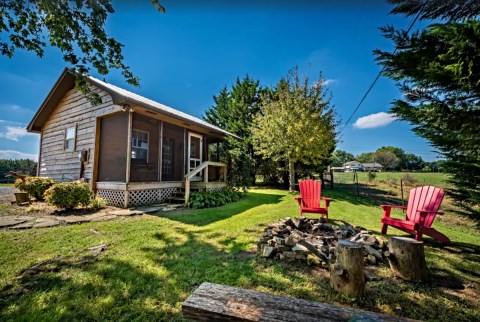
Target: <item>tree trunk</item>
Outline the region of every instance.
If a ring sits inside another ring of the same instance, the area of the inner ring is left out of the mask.
[[[389,258],[390,267],[396,276],[408,281],[427,282],[429,281],[429,275],[425,260],[424,249],[424,243],[411,238],[391,236],[388,239],[388,245],[391,256]]]
[[[289,190],[290,192],[294,192],[295,190],[295,166],[294,162],[290,157],[288,161],[289,165]]]
[[[330,284],[338,292],[355,296],[360,296],[364,294],[365,290],[364,256],[363,253],[362,245],[357,243],[351,242],[347,240],[339,240],[336,251],[336,262],[330,266]]]

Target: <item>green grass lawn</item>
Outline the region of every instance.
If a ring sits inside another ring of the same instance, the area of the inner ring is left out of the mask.
[[[197,286],[206,281],[312,300],[344,305],[419,319],[435,321],[448,319],[452,321],[468,321],[479,320],[480,244],[479,233],[471,223],[449,214],[439,218],[434,226],[455,241],[452,246],[444,247],[426,237],[427,263],[434,277],[433,285],[404,283],[393,278],[387,266],[376,271],[383,281],[367,283],[367,295],[362,298],[352,298],[334,293],[329,286],[328,273],[320,268],[278,262],[252,257],[250,252],[267,224],[287,216],[297,216],[298,207],[290,194],[283,190],[253,189],[240,202],[213,209],[178,211],[155,216],[132,217],[121,220],[21,231],[0,231],[0,320],[157,320],[182,321],[181,304]],[[367,200],[338,190],[326,190],[325,194],[335,199],[330,208],[330,216],[333,222],[339,224],[343,221],[379,232],[381,210]],[[82,250],[108,241],[112,245],[94,261],[84,262],[84,256],[91,252]],[[20,272],[35,263],[58,257],[56,261],[43,265],[42,269],[26,274]],[[400,233],[393,228],[390,233]]]

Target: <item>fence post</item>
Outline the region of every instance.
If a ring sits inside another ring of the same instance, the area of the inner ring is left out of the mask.
[[[334,173],[332,169],[330,169],[330,180],[331,178],[330,182],[331,188],[333,191],[334,187]]]
[[[360,196],[359,188],[358,175],[355,171],[356,184],[357,190],[357,196]]]
[[[404,198],[403,181],[402,178],[400,181],[401,186],[401,190],[402,206],[403,206],[405,205]]]

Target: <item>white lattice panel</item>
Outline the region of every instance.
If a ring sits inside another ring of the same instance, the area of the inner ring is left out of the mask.
[[[98,189],[97,191],[97,195],[105,200],[108,204],[109,205],[119,207],[124,207],[124,205],[125,191],[115,190],[102,189]]]
[[[155,189],[135,190],[129,191],[129,197],[128,206],[136,206],[154,204],[163,202],[175,192],[178,188],[164,188],[162,189]]]

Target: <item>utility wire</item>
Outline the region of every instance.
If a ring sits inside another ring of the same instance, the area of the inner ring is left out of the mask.
[[[346,122],[342,128],[339,132],[339,136],[341,134],[343,130],[344,130],[360,107],[365,100],[368,95],[384,71],[386,67],[384,66],[378,74],[358,104],[354,110],[351,114]],[[420,12],[419,12],[412,22],[407,30],[407,34],[408,34],[420,16]],[[393,54],[395,54],[398,49],[397,45],[392,53]]]

